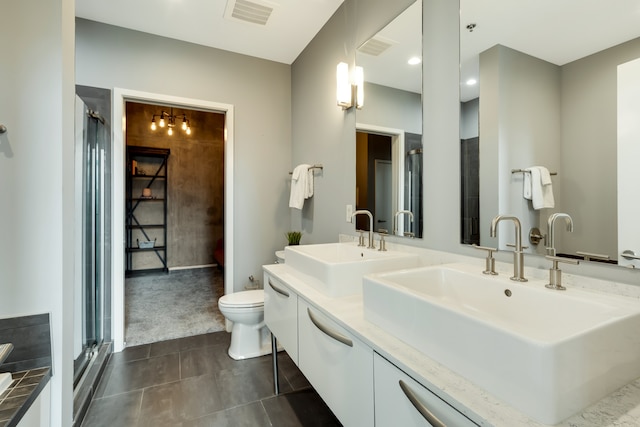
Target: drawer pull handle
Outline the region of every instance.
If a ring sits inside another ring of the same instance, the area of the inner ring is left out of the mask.
[[[429,424],[434,427],[446,427],[446,425],[442,422],[421,402],[413,391],[409,387],[403,380],[399,380],[400,387],[406,396],[413,405]]]
[[[288,292],[276,286],[272,283],[271,278],[270,280],[269,278],[268,283],[273,290],[277,293],[282,295],[288,298],[290,296]]]
[[[309,318],[316,327],[325,334],[330,337],[350,347],[353,347],[353,343],[350,339],[343,335],[329,328],[325,325],[320,322],[312,313],[309,307],[307,310]]]

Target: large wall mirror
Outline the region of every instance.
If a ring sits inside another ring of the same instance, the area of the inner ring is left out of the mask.
[[[553,213],[566,213],[572,218],[573,233],[561,218],[555,228],[553,246],[557,254],[587,260],[640,267],[639,261],[620,255],[627,249],[640,256],[640,205],[636,194],[624,188],[627,182],[639,182],[633,168],[640,160],[622,141],[627,128],[622,120],[632,114],[640,118],[640,112],[630,113],[623,100],[640,79],[640,74],[622,72],[640,57],[640,5],[634,0],[608,2],[589,0],[529,0],[514,2],[507,0],[461,0],[461,233],[463,243],[503,248],[514,241],[513,226],[499,231],[497,239],[489,237],[489,223],[498,214],[515,214],[522,222],[523,243],[529,240],[527,252],[543,255],[549,252],[548,219]],[[542,187],[542,199],[528,200],[529,178],[539,183],[537,169],[541,166],[550,174]],[[553,194],[553,208],[547,196]],[[640,136],[635,135],[635,147]]]
[[[422,42],[422,0],[417,1],[356,50],[356,64],[364,69],[364,104],[356,113],[356,208],[370,210],[374,216],[374,232],[383,229],[398,236],[423,237],[422,170],[422,67],[421,62]],[[355,228],[368,231],[368,219],[360,216]]]

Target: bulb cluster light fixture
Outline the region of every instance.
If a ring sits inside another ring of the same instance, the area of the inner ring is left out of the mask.
[[[337,67],[336,78],[337,76],[337,105],[346,110],[354,106],[359,110],[364,104],[364,73],[362,67],[356,66],[352,74],[349,71],[348,63],[340,62]]]
[[[153,115],[150,127],[152,131],[156,131],[158,127],[163,128],[167,127],[167,133],[169,136],[173,135],[175,126],[179,126],[187,135],[191,134],[190,122],[185,113],[179,114],[173,114],[173,109],[172,107],[169,114],[164,110],[159,114],[155,114]],[[156,122],[156,118],[158,118],[158,122]]]

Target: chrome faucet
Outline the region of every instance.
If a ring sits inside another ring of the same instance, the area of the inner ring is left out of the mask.
[[[514,216],[500,215],[494,217],[491,223],[490,236],[492,237],[496,237],[497,225],[501,220],[510,220],[514,222],[515,226],[516,238],[514,254],[514,275],[510,279],[515,281],[526,282],[527,280],[524,276],[524,260],[521,235],[521,224],[518,218]]]
[[[364,214],[368,215],[369,219],[369,244],[368,248],[373,249],[375,249],[375,246],[373,236],[373,215],[367,210],[356,210],[351,217],[351,221],[355,217],[360,214]]]
[[[414,220],[414,216],[413,213],[409,210],[400,210],[395,213],[394,218],[393,231],[393,235],[396,235],[398,230],[397,231],[398,218],[400,214],[407,214],[409,217],[411,222],[415,221]]]
[[[573,223],[572,219],[568,214],[564,213],[555,213],[549,216],[547,226],[548,224],[548,246],[546,247],[547,255],[556,256],[555,239],[555,221],[559,218],[564,218],[566,222],[566,228],[568,232],[573,232]]]

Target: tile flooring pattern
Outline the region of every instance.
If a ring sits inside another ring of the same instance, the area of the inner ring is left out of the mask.
[[[268,426],[281,427],[316,426],[340,426],[339,422],[320,398],[285,352],[279,352],[280,374],[279,378],[281,394],[275,397],[273,390],[272,355],[240,361],[233,360],[227,354],[230,335],[224,331],[207,334],[131,347],[112,355],[83,423],[82,427],[141,427],[145,426],[200,427],[243,427]]]

